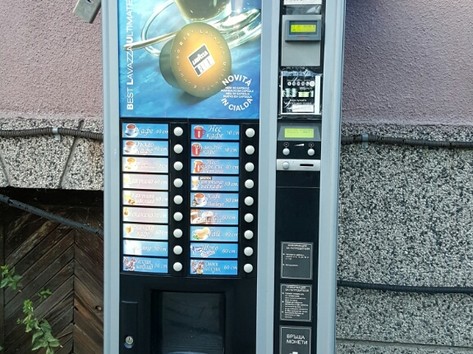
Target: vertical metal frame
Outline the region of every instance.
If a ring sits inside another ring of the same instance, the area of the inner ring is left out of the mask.
[[[104,111],[104,232],[104,354],[119,353],[119,271],[120,257],[119,252],[120,248],[119,239],[120,232],[119,227],[120,204],[119,187],[119,98],[118,91],[119,87],[118,80],[118,30],[117,2],[112,0],[102,0],[103,59]]]
[[[274,292],[275,212],[276,166],[276,157],[278,77],[279,33],[279,2],[263,0],[262,5],[262,57],[261,61],[260,134],[259,199],[258,252],[257,281],[257,313],[256,354],[268,354],[273,353],[273,340]]]
[[[320,201],[324,207],[320,209],[319,243],[318,292],[317,345],[317,353],[331,354],[336,352],[335,343],[336,327],[336,287],[338,212],[339,168],[340,154],[341,104],[342,100],[343,72],[344,27],[345,17],[345,0],[326,0],[325,5],[325,38],[323,84],[322,122],[321,164]]]

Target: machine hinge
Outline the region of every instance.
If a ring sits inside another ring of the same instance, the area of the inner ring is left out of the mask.
[[[100,9],[101,5],[101,0],[78,0],[73,12],[79,17],[85,21],[89,23],[93,23]]]

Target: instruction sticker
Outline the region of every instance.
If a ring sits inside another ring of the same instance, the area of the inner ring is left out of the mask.
[[[282,242],[281,253],[282,251],[281,260],[281,278],[290,279],[305,279],[309,280],[312,279],[313,257],[313,243],[308,243]]]
[[[292,284],[281,284],[280,293],[280,319],[287,321],[304,321],[309,322],[311,321],[312,307],[312,285]]]

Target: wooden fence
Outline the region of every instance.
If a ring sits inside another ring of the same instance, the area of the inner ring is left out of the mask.
[[[14,353],[31,353],[31,336],[25,333],[23,326],[17,324],[17,319],[22,316],[22,307],[24,299],[30,298],[37,304],[35,311],[38,316],[45,316],[52,326],[54,335],[59,338],[62,347],[55,352],[61,354],[71,353],[82,354],[102,353],[103,325],[103,237],[77,230],[7,206],[0,206],[0,263],[15,267],[16,273],[23,276],[21,283],[21,293],[10,290],[0,291],[0,344],[3,344],[5,354]],[[49,212],[102,229],[102,210],[101,205],[89,207],[80,206],[76,207],[48,207]],[[37,293],[43,289],[49,289],[53,294],[41,303]]]

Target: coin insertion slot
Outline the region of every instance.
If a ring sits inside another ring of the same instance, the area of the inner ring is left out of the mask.
[[[314,167],[314,164],[306,163],[301,163],[300,166],[303,167]]]

